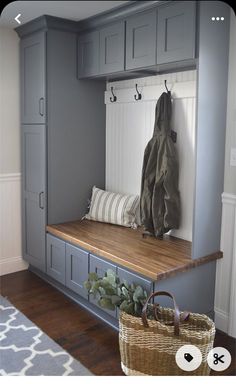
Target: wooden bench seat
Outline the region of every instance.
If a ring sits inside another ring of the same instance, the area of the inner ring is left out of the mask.
[[[83,248],[88,251],[129,269],[155,281],[160,280],[195,267],[222,257],[223,255],[221,251],[195,259],[191,259],[191,242],[166,235],[162,239],[157,239],[148,236],[143,239],[141,227],[136,230],[114,225],[86,220],[52,225],[47,225],[47,232],[75,245]]]

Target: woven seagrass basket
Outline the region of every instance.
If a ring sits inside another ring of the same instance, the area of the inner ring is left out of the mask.
[[[192,313],[180,312],[173,296],[166,291],[152,293],[143,308],[142,318],[133,316],[121,311],[119,319],[119,343],[121,359],[121,365],[123,372],[127,375],[192,375],[209,375],[210,369],[207,363],[207,356],[209,352],[213,347],[215,332],[215,326],[213,321],[205,315]],[[187,344],[192,344],[199,348],[202,354],[202,363],[195,371],[188,372],[180,369],[177,364],[175,358],[176,353],[180,347]],[[166,295],[170,297],[174,300],[174,309],[165,308],[147,303],[153,296],[164,296]],[[156,320],[147,320],[147,309],[153,309]]]

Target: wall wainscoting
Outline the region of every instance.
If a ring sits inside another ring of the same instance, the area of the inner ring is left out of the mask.
[[[231,336],[236,337],[236,283],[235,279],[236,271],[236,195],[226,193],[222,193],[222,202],[223,206],[222,213],[221,245],[224,256],[223,259],[217,261],[217,263],[215,297],[215,322],[217,328],[225,332]]]
[[[0,174],[0,229],[1,227],[0,236],[0,275],[16,272],[25,269],[28,267],[27,263],[23,261],[22,256],[21,227],[21,173],[11,173],[9,174]]]

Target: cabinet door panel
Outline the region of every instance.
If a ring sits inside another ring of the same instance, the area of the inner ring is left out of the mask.
[[[78,77],[87,77],[97,75],[99,74],[99,34],[98,30],[90,33],[85,34],[79,37],[78,42]]]
[[[40,32],[32,35],[21,40],[20,48],[21,56],[21,120],[23,124],[41,124],[46,122],[45,84],[46,78],[45,73],[46,69],[45,58],[45,41],[46,37],[44,32]]]
[[[129,284],[135,283],[133,284],[138,285],[139,285],[145,289],[148,295],[152,293],[153,291],[153,282],[133,273],[122,268],[118,267],[118,271],[117,274],[119,278],[121,283],[125,281]],[[117,317],[119,317],[119,309],[117,309]]]
[[[183,60],[195,58],[195,21],[196,5],[194,1],[186,1],[184,2],[178,2],[164,6],[158,10],[157,35],[157,64],[166,63]]]
[[[112,25],[108,27],[104,28],[100,31],[100,74],[110,73],[124,70],[124,52],[125,46],[124,48],[125,43],[124,38],[125,38],[124,31],[124,22],[120,22]]]
[[[24,259],[37,268],[43,271],[46,271],[45,250],[45,240],[46,208],[45,204],[46,200],[45,192],[46,188],[45,147],[45,126],[41,125],[36,126],[30,125],[24,125],[22,128],[22,150],[23,182],[22,188],[23,200],[22,208],[23,214],[23,249]]]
[[[136,15],[132,17],[127,20],[126,33],[126,69],[131,69],[150,66],[156,64],[156,10],[152,11],[144,14]]]
[[[47,274],[56,280],[65,285],[65,242],[49,234],[47,236]]]
[[[116,267],[112,264],[93,255],[90,255],[90,272],[94,272],[98,274],[99,277],[104,277],[107,270],[108,269],[112,269],[116,274]],[[105,309],[99,306],[96,299],[93,298],[93,294],[89,296],[89,301],[94,304],[101,309],[106,312],[110,315],[114,317],[116,317],[116,309],[112,311],[112,310]]]
[[[83,286],[84,281],[88,279],[88,253],[78,248],[68,244],[66,244],[66,286],[75,292],[87,299],[88,299],[88,294],[87,290]]]
[[[119,277],[121,282],[125,281],[129,284],[135,283],[133,284],[138,285],[139,285],[143,287],[147,292],[148,295],[152,293],[153,289],[153,282],[150,280],[143,278],[143,277],[119,267],[118,268],[118,277]]]

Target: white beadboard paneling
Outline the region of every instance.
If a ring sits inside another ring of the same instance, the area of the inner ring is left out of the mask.
[[[0,275],[14,272],[28,268],[27,265],[22,259],[21,229],[21,175],[18,173],[14,173],[10,174],[0,174],[0,250]]]
[[[195,71],[189,71],[190,74],[185,73],[169,75],[153,76],[140,79],[135,79],[115,82],[119,102],[114,103],[110,103],[110,96],[109,91],[105,94],[106,108],[106,189],[122,193],[140,194],[141,176],[143,157],[145,148],[153,133],[156,102],[160,95],[165,90],[163,84],[165,78],[175,91],[172,93],[173,100],[173,112],[172,127],[177,133],[177,148],[179,159],[179,186],[181,197],[181,205],[182,209],[181,220],[181,225],[179,229],[171,232],[173,235],[190,241],[192,240],[192,224],[195,169],[195,114],[196,92]],[[143,99],[137,102],[133,98],[135,88],[131,89],[132,83],[134,87],[137,82],[142,85]],[[107,84],[107,90],[111,85]],[[156,99],[154,97],[156,91]]]
[[[225,193],[222,196],[222,201],[223,205],[222,214],[221,243],[221,249],[223,252],[223,258],[217,261],[216,279],[215,298],[215,319],[216,327],[236,338],[236,331],[235,327],[236,319],[235,315],[236,309],[236,305],[235,301],[236,295],[235,277],[236,271],[236,251],[235,253],[236,245],[236,196]]]

